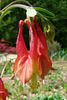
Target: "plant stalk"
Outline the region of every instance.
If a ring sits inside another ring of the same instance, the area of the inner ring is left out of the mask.
[[[13,8],[20,7],[18,8],[22,8],[26,10],[30,8],[30,7],[25,5],[19,4],[16,4],[12,5],[5,10],[0,17],[0,23],[2,19],[6,13],[8,11]]]
[[[13,4],[19,2],[24,2],[28,4],[29,6],[33,6],[27,1],[23,0],[17,0],[10,3],[10,4],[3,8],[0,12],[4,11],[6,9]],[[0,1],[1,1],[2,0],[0,0]]]

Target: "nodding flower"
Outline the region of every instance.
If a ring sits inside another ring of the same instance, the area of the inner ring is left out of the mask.
[[[0,100],[6,100],[7,95],[9,98],[7,90],[4,88],[4,85],[2,79],[0,77]]]
[[[34,89],[36,86],[37,85],[35,79],[36,81],[36,77],[38,73],[38,61],[37,46],[37,41],[38,43],[37,38],[37,34],[33,31],[35,31],[33,23],[32,24],[32,28],[29,21],[27,19],[26,22],[27,26],[28,25],[31,35],[30,51],[29,55],[28,52],[23,38],[22,31],[23,21],[21,21],[23,20],[19,21],[19,33],[18,34],[16,46],[17,50],[17,57],[15,61],[14,68],[13,69],[14,73],[12,77],[13,79],[15,75],[15,73],[16,71],[19,78],[23,84],[23,87],[25,83],[26,83],[31,79],[32,84],[30,85],[33,86]],[[33,81],[34,79],[34,83]]]
[[[29,84],[32,89],[38,88],[40,85],[38,81],[39,78],[37,77],[40,76],[43,81],[45,75],[50,71],[48,70],[54,70],[52,67],[52,63],[48,55],[47,45],[45,37],[38,24],[36,20],[35,22],[33,17],[32,22],[32,24],[30,24],[29,19],[29,18],[27,19],[23,22],[21,19],[19,22],[19,31],[16,44],[17,54],[17,58],[16,58],[13,70],[14,74],[13,74],[12,78],[14,78],[16,71],[19,78],[23,84],[23,87],[30,79],[30,83]],[[28,53],[23,37],[22,31],[22,27],[24,23],[25,21],[25,25],[26,23],[28,27],[30,32],[31,37],[30,48],[30,52]],[[38,36],[35,28],[35,24],[38,32]]]

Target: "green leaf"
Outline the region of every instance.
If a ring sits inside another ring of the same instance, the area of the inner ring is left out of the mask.
[[[12,11],[7,11],[4,16],[10,13]],[[4,11],[1,11],[0,14],[1,15]]]
[[[0,54],[0,56],[6,55],[8,53],[3,53],[5,54]]]
[[[4,16],[5,16],[11,12],[12,11],[7,11]],[[0,11],[0,15],[4,12],[3,10],[1,13]]]
[[[29,8],[26,13],[29,17],[35,17],[33,16],[37,15],[37,13],[35,9],[31,8]]]
[[[12,11],[7,11],[4,16],[5,16],[11,12]]]
[[[50,18],[54,18],[56,16],[54,14],[47,10],[39,7],[34,7],[35,10],[43,16],[46,17]]]

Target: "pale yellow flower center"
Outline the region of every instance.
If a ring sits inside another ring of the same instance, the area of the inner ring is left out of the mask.
[[[31,80],[31,83],[30,81],[29,86],[33,89],[35,89],[39,87],[40,85],[38,81],[38,75],[33,73]]]

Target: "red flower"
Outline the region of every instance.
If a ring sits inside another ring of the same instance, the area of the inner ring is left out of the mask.
[[[27,25],[29,29],[31,36],[30,51],[29,55],[23,38],[22,31],[22,27],[24,23],[22,20],[19,22],[19,32],[18,34],[16,46],[17,50],[17,57],[15,61],[14,68],[14,76],[13,74],[12,79],[15,75],[15,73],[16,71],[19,78],[23,84],[23,85],[29,81],[31,78],[31,82],[30,84],[31,88],[34,88],[32,89],[39,87],[39,83],[37,79],[39,75],[42,79],[43,80],[45,75],[50,71],[48,70],[54,70],[52,67],[52,63],[48,55],[47,45],[45,37],[40,28],[37,22],[35,21],[33,22],[32,20],[32,28],[29,21],[29,19],[26,19],[25,22]],[[35,22],[37,29],[38,33],[38,37],[37,35],[36,28],[35,30],[34,24]]]
[[[38,66],[37,51],[37,42],[36,44],[37,40],[36,38],[35,38],[37,34],[34,33],[31,26],[30,25],[30,24],[27,20],[28,24],[27,22],[30,31],[31,33],[31,42],[30,47],[30,51],[29,55],[24,41],[22,34],[22,30],[23,22],[22,19],[19,23],[19,34],[18,34],[16,46],[17,50],[17,57],[15,61],[14,68],[13,72],[14,70],[14,76],[13,74],[12,79],[15,75],[15,73],[16,71],[19,78],[23,84],[23,85],[29,81],[29,80],[34,76],[32,75],[37,76],[32,73],[36,73],[36,70],[38,73]],[[36,69],[34,72],[35,67]],[[37,68],[36,66],[37,64]]]
[[[4,87],[4,85],[0,77],[0,100],[6,100],[6,96],[10,97],[8,95],[8,93],[7,91]]]

